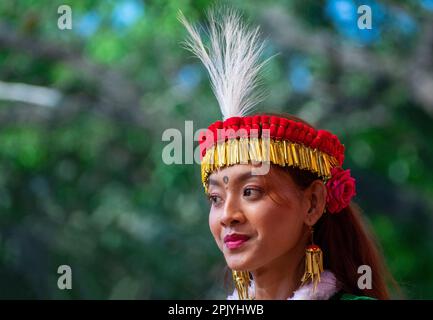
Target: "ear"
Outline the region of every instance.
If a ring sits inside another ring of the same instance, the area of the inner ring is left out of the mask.
[[[304,192],[304,197],[305,201],[306,211],[304,218],[304,223],[309,226],[313,226],[320,218],[325,210],[326,202],[326,198],[327,192],[326,187],[322,180],[318,179],[313,182]]]

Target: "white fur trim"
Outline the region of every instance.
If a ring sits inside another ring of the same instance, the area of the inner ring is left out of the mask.
[[[294,292],[292,297],[291,297],[286,300],[328,300],[335,294],[339,291],[339,287],[336,280],[335,276],[331,271],[325,270],[321,275],[321,281],[319,282],[315,291],[313,291],[313,285],[310,281],[310,283],[299,288]],[[226,300],[238,300],[238,295],[236,290],[234,290],[233,294],[228,296]],[[254,281],[252,281],[249,290],[250,296],[254,296],[255,289],[254,288]]]

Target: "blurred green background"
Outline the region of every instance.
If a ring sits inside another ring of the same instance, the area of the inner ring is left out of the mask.
[[[209,207],[200,182],[200,168],[198,164],[166,165],[161,159],[162,150],[168,144],[161,139],[164,129],[177,127],[184,135],[184,120],[194,120],[194,130],[206,127],[220,117],[204,68],[180,44],[187,34],[176,19],[179,8],[192,22],[204,22],[206,10],[215,3],[207,0],[189,1],[42,1],[0,1],[0,298],[59,299],[187,299],[224,298],[224,261],[209,232],[207,219]],[[229,1],[253,24],[258,24],[268,42],[265,56],[276,55],[265,69],[262,80],[269,93],[259,110],[294,113],[317,126],[335,132],[347,147],[345,167],[351,169],[359,184],[356,198],[377,233],[390,268],[409,299],[433,298],[433,91],[433,1],[274,0],[270,1]],[[357,7],[362,4],[371,5],[373,29],[359,30]],[[72,290],[59,290],[57,267],[66,264],[72,267]],[[72,10],[72,29],[60,30],[57,25],[60,4],[68,4]]]

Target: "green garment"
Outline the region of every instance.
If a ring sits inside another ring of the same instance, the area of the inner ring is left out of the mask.
[[[376,299],[371,297],[365,296],[361,296],[345,293],[344,293],[340,291],[332,297],[331,296],[330,300],[378,300]]]
[[[360,296],[349,294],[343,294],[340,298],[340,300],[378,300],[376,299],[371,297],[365,296]]]

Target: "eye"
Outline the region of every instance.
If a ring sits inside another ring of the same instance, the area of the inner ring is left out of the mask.
[[[257,188],[256,188],[249,187],[245,188],[243,192],[243,196],[249,198],[247,199],[252,200],[260,198],[262,194],[262,192],[261,190]]]
[[[215,206],[219,206],[222,202],[222,198],[220,196],[211,194],[212,195],[208,195],[208,199],[209,199],[211,205]]]

